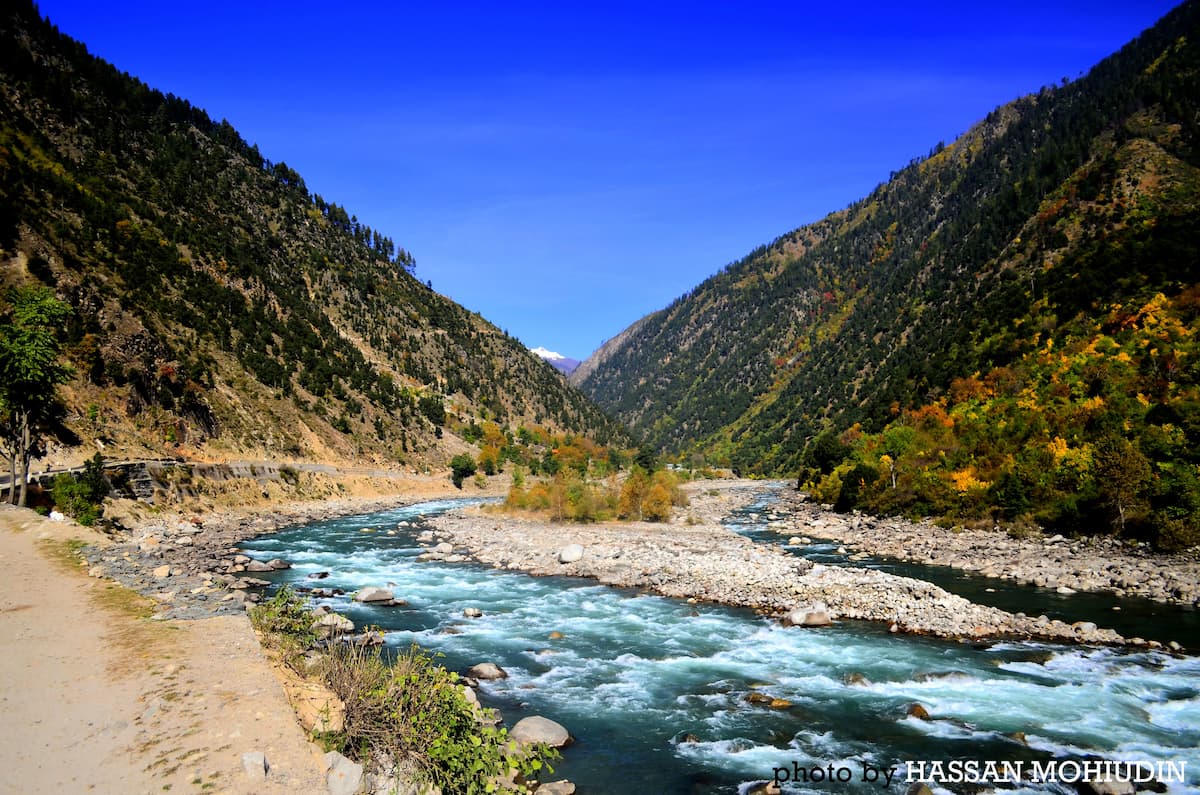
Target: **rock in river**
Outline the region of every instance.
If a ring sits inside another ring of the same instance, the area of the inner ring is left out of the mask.
[[[810,604],[798,606],[786,614],[783,619],[783,623],[787,626],[802,626],[806,627],[817,626],[825,626],[832,623],[832,618],[827,607],[824,602],[817,601]]]
[[[560,748],[572,742],[570,736],[564,727],[556,722],[541,716],[534,715],[522,719],[513,727],[510,733],[511,738],[523,744],[530,744],[543,743],[555,748]]]
[[[394,595],[392,589],[374,586],[369,586],[361,589],[354,595],[354,600],[360,602],[373,602],[390,601],[394,599]]]
[[[494,680],[507,678],[507,672],[502,668],[494,663],[489,662],[485,662],[474,665],[468,671],[468,675],[477,679],[484,680]]]

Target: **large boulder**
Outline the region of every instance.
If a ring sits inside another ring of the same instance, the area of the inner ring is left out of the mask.
[[[798,606],[784,616],[783,620],[784,626],[801,626],[805,627],[824,626],[832,624],[832,616],[824,602],[816,601],[810,604]]]
[[[558,559],[560,563],[565,564],[573,563],[579,561],[582,557],[584,553],[584,547],[578,543],[565,546],[558,552]]]
[[[365,603],[373,602],[390,601],[394,600],[394,594],[392,590],[387,588],[374,586],[368,586],[359,590],[354,597],[354,601]]]
[[[323,639],[346,633],[354,632],[355,626],[351,620],[337,613],[328,613],[318,618],[312,622],[311,627],[319,639]]]
[[[508,678],[507,672],[497,664],[490,662],[484,662],[475,665],[468,669],[468,675],[479,680],[496,680]]]
[[[513,727],[509,734],[512,739],[523,744],[534,744],[543,743],[554,748],[562,748],[571,742],[571,738],[564,726],[544,717],[535,715],[524,718]]]
[[[361,790],[363,783],[363,766],[354,762],[337,752],[331,751],[324,755],[327,772],[327,777],[326,781],[329,795],[357,795]]]

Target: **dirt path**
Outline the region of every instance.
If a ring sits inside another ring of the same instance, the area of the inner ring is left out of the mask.
[[[90,577],[72,556],[67,541],[74,538],[94,543],[99,538],[85,529],[0,505],[0,635],[5,647],[0,659],[0,768],[0,793],[318,793],[326,791],[318,747],[308,743],[244,616],[228,616],[185,622],[151,620],[151,604],[126,588]],[[256,781],[243,770],[242,754],[263,751],[271,768],[265,779]]]

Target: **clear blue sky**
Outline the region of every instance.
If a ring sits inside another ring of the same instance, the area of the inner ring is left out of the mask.
[[[228,120],[269,158],[296,167],[311,190],[342,206],[416,255],[418,277],[526,342],[582,359],[603,341],[764,242],[860,198],[912,158],[956,137],[996,106],[1064,78],[1075,78],[1165,14],[1172,2],[851,3],[759,2],[544,2],[202,2],[41,0],[42,13],[116,66]]]

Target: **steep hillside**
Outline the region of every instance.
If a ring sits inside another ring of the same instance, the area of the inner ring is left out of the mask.
[[[110,454],[223,453],[439,465],[466,446],[452,432],[477,420],[492,420],[514,433],[522,426],[582,434],[603,442],[626,440],[625,433],[513,338],[417,281],[412,256],[335,203],[308,192],[302,177],[284,163],[273,163],[231,128],[180,98],[163,94],[98,59],[19,0],[0,15],[0,287],[40,280],[75,308],[67,342],[77,376],[67,389],[69,425],[89,449],[97,438]]]
[[[998,109],[958,140],[910,163],[862,201],[760,248],[621,335],[599,361],[586,363],[576,372],[583,390],[655,445],[670,452],[696,450],[746,471],[797,473],[818,434],[852,427],[876,432],[907,409],[940,397],[953,380],[1012,363],[1073,317],[1103,314],[1112,303],[1175,294],[1197,280],[1197,167],[1200,163],[1200,5],[1188,2],[1077,82],[1051,87]]]

